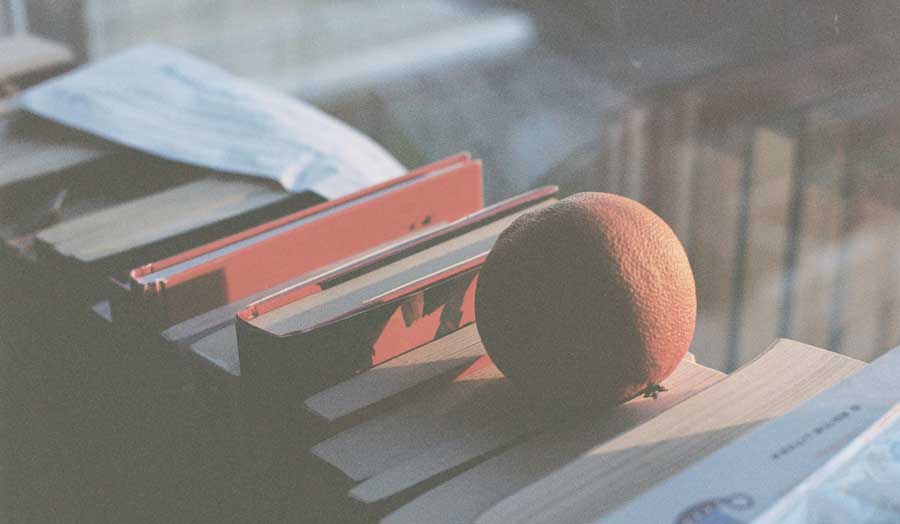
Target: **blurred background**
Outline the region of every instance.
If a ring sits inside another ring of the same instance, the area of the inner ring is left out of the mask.
[[[81,61],[92,61],[145,41],[169,43],[239,74],[311,102],[377,140],[409,168],[465,150],[484,161],[488,204],[543,184],[559,184],[564,195],[586,190],[616,192],[640,200],[670,223],[688,251],[698,285],[699,319],[692,350],[701,363],[728,372],[762,352],[777,337],[789,337],[868,361],[900,342],[900,32],[900,2],[893,0],[743,0],[623,1],[453,0],[0,0],[0,35],[29,31],[68,45]],[[169,475],[154,455],[124,462],[117,474],[97,468],[88,486],[77,483],[90,457],[129,456],[130,442],[84,451],[70,464],[71,441],[55,442],[60,420],[71,426],[72,418],[33,418],[28,410],[14,420],[35,426],[7,440],[16,455],[13,467],[32,475],[21,487],[4,487],[30,495],[27,506],[45,521],[70,520],[88,503],[83,521],[159,521],[163,497],[158,483],[121,488],[114,479],[128,477],[128,464],[160,468],[157,477]],[[191,506],[205,489],[200,476],[168,489],[193,494],[181,503]],[[112,493],[149,502],[105,507],[94,503]],[[183,471],[177,461],[165,467]]]
[[[900,324],[897,251],[898,213],[897,56],[900,3],[886,0],[858,3],[838,0],[679,1],[577,1],[549,3],[530,0],[465,1],[461,0],[263,0],[251,3],[238,0],[4,0],[0,2],[0,31],[31,31],[65,43],[83,60],[97,59],[146,40],[172,44],[243,75],[310,101],[374,138],[410,167],[466,149],[484,160],[489,203],[542,184],[559,184],[565,194],[586,190],[619,192],[644,202],[668,221],[687,248],[698,280],[700,315],[694,350],[702,363],[728,372],[762,351],[776,336],[787,336],[868,360],[899,342]]]

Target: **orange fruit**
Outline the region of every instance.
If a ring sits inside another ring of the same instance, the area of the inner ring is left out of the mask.
[[[518,218],[499,237],[480,272],[475,308],[477,326],[487,352],[500,370],[537,402],[563,408],[614,405],[644,392],[652,393],[655,387],[675,370],[692,341],[696,317],[696,294],[692,270],[682,245],[666,223],[642,204],[624,197],[603,193],[580,193]]]

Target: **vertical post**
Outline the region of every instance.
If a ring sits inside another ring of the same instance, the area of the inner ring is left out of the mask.
[[[8,0],[5,3],[5,10],[9,17],[8,27],[16,34],[28,32],[28,20],[26,4],[24,0]]]

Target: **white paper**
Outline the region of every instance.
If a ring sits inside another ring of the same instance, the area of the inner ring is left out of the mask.
[[[809,400],[787,414],[758,427],[685,470],[646,492],[610,514],[599,518],[597,524],[657,523],[662,524],[746,524],[752,522],[798,485],[828,462],[831,457],[891,410],[900,400],[897,378],[900,374],[900,348],[895,348],[833,387]]]
[[[887,415],[833,458],[829,463],[799,485],[752,524],[841,524],[845,523],[872,524],[892,524],[900,522],[900,403]]]
[[[157,44],[147,44],[120,53],[35,86],[19,95],[18,106],[43,117],[161,157],[225,172],[271,178],[290,191],[312,190],[328,198],[335,198],[402,174],[406,169],[374,141],[336,119],[298,100],[251,83],[175,49]]]

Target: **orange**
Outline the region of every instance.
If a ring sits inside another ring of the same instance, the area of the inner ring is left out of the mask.
[[[654,387],[674,371],[691,344],[696,318],[696,296],[693,275],[685,251],[673,231],[657,215],[636,201],[606,193],[579,193],[550,206],[521,216],[501,234],[481,270],[476,295],[476,322],[486,350],[499,369],[537,402],[567,409],[617,404],[644,392],[654,392]]]

